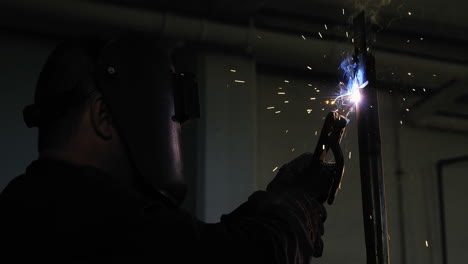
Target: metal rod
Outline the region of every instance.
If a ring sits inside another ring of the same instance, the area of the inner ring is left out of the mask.
[[[363,214],[367,259],[367,264],[390,264],[389,252],[385,195],[385,189],[382,165],[381,144],[376,82],[375,61],[373,56],[367,52],[368,44],[371,44],[366,33],[366,29],[370,28],[370,24],[367,24],[364,11],[354,19],[354,31],[355,59],[360,66],[365,68],[365,73],[368,85],[361,90],[361,100],[357,108],[357,119],[360,163],[361,183]]]
[[[445,206],[443,178],[443,171],[445,167],[459,163],[468,161],[468,156],[460,156],[462,157],[451,158],[453,159],[440,160],[437,164],[437,171],[438,193],[439,210],[440,222],[440,230],[442,250],[442,264],[448,264],[448,253],[446,229],[446,214]]]
[[[395,151],[394,151],[396,167],[396,171],[395,172],[397,180],[397,201],[398,207],[399,229],[399,247],[401,254],[399,264],[407,264],[406,234],[405,229],[405,218],[404,195],[403,185],[404,175],[404,171],[402,166],[401,155],[401,136],[399,132],[401,127],[397,126],[394,126],[394,131],[393,131],[395,143]],[[393,107],[399,105],[399,96],[400,92],[397,88],[392,100],[393,100]],[[400,119],[400,115],[394,114],[392,120],[397,124]]]

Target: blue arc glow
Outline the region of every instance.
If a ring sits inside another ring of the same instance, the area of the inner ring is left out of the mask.
[[[338,108],[346,108],[348,112],[350,108],[361,101],[362,98],[360,90],[368,85],[368,82],[365,77],[365,63],[356,63],[352,57],[348,57],[342,61],[339,68],[343,71],[343,79],[344,81],[339,84],[340,91],[340,95],[335,98],[335,102]]]

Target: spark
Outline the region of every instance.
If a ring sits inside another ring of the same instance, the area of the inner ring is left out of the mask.
[[[273,106],[269,106],[271,107],[267,107],[267,110],[270,110],[276,108]]]
[[[281,111],[276,111],[275,114],[277,114],[281,113]]]
[[[234,69],[229,70],[234,73],[237,71]]]
[[[318,33],[321,39],[322,38],[324,37],[322,35],[321,32],[318,32]]]
[[[410,72],[408,72],[408,76],[411,76],[413,74]]]
[[[285,83],[289,83],[289,80],[284,80]]]
[[[310,98],[310,100],[317,100],[315,99],[317,98],[314,97]]]
[[[408,15],[411,16],[413,14],[410,12],[408,12]]]
[[[368,46],[366,50],[369,51],[370,49]]]
[[[241,80],[235,80],[236,83],[245,83],[245,81]]]
[[[423,88],[423,91],[426,92],[426,90],[427,89]]]
[[[411,40],[407,40],[407,43],[411,42],[409,41]]]
[[[421,41],[425,39],[423,38],[422,36],[420,39]]]
[[[320,92],[321,91],[317,89],[316,92]]]
[[[285,95],[285,92],[278,92],[278,95]]]
[[[325,145],[322,145],[323,150],[325,150]]]
[[[294,152],[295,150],[295,148],[293,148],[292,147],[291,152]]]
[[[329,101],[327,100],[324,102],[327,104],[329,104]]]
[[[324,109],[326,108],[322,108],[322,111],[326,110]]]
[[[352,38],[352,43],[354,43],[354,38]]]
[[[304,40],[306,40],[306,37],[303,35],[301,35]]]
[[[348,32],[346,30],[346,36],[348,39],[349,35]]]
[[[406,98],[403,97],[403,101],[406,101]]]
[[[407,107],[406,110],[408,113],[410,111]]]
[[[312,70],[312,67],[308,66],[306,67],[310,70]]]
[[[400,124],[403,125],[403,121],[401,120],[400,119]]]
[[[258,39],[262,39],[262,36],[258,35],[257,36]]]
[[[318,132],[319,131],[315,131],[315,136],[317,136]]]
[[[343,7],[342,12],[342,14],[345,15],[345,9]]]
[[[306,110],[309,115],[312,111],[312,109],[306,109]]]
[[[425,243],[426,247],[429,247],[428,241],[426,239]]]
[[[370,220],[374,219],[373,218],[371,214],[370,216]]]
[[[349,154],[349,158],[350,160],[352,155],[350,154],[352,154],[350,150]]]
[[[437,75],[435,74],[433,74],[433,77],[437,77]]]
[[[275,167],[272,171],[273,172],[275,172],[278,168],[279,167]]]
[[[312,84],[308,84],[309,87],[312,87]]]
[[[325,29],[328,30],[327,26],[328,25],[324,24]]]
[[[282,87],[278,87],[279,91],[280,90],[284,89]]]
[[[288,133],[289,130],[286,130],[285,133]]]
[[[290,102],[288,101],[284,101],[285,104],[286,102],[286,104]]]

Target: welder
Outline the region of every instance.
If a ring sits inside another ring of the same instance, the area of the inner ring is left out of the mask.
[[[283,166],[265,191],[257,191],[234,211],[221,217],[218,224],[205,224],[179,208],[187,189],[184,178],[180,141],[181,124],[199,114],[194,75],[175,72],[171,57],[171,50],[157,38],[146,36],[133,36],[108,40],[69,40],[59,45],[49,57],[40,74],[36,87],[34,103],[23,110],[27,127],[38,127],[38,159],[28,166],[24,174],[13,179],[0,196],[0,240],[2,241],[0,259],[2,263],[198,263],[309,263],[310,257],[321,257],[326,211],[323,205],[335,192],[330,190],[334,184],[329,170],[321,169],[322,163],[313,162],[314,154],[307,153]]]

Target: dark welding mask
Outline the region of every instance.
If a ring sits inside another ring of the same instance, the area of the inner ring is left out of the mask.
[[[128,150],[135,167],[146,183],[176,206],[180,205],[186,195],[186,185],[184,179],[180,142],[181,124],[190,119],[199,117],[199,109],[197,85],[194,74],[188,73],[179,73],[175,72],[172,64],[170,50],[162,45],[157,39],[148,37],[121,38],[106,43],[98,49],[94,49],[90,56],[93,62],[92,73],[97,88],[103,95],[105,101],[109,108],[115,124]],[[26,108],[24,112],[28,126],[36,126],[40,120],[37,109],[33,105]]]
[[[109,43],[100,53],[97,64],[97,85],[102,93],[119,130],[126,144],[136,167],[147,183],[170,200],[173,204],[178,205],[183,201],[186,193],[186,185],[184,179],[180,143],[181,124],[189,119],[199,117],[199,109],[197,85],[193,74],[175,72],[172,63],[169,50],[164,47],[156,40],[150,38],[134,39],[127,38]]]

